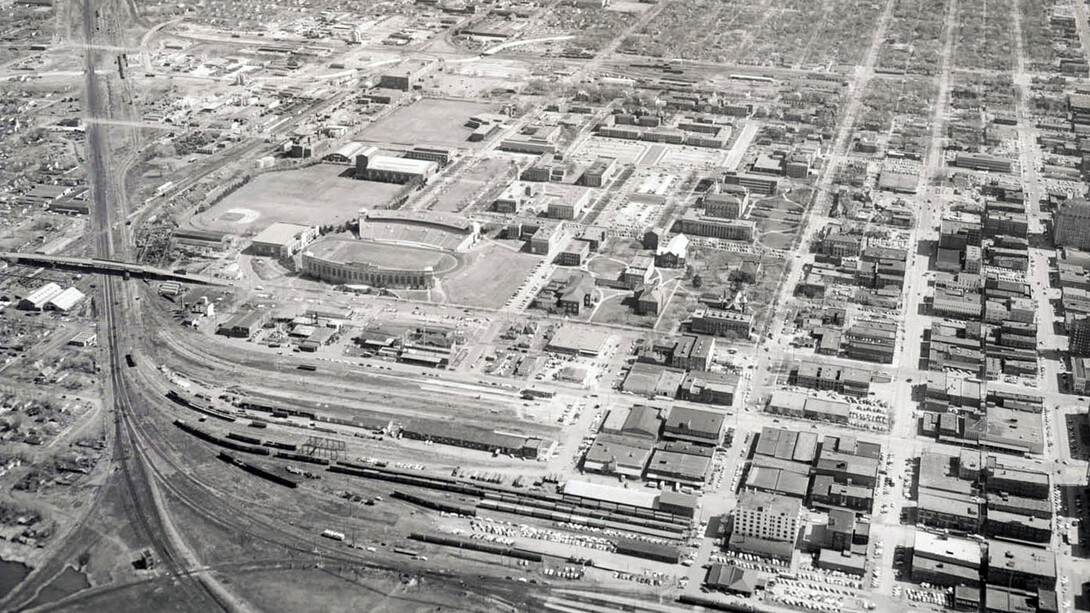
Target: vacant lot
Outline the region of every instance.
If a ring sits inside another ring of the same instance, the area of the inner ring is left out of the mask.
[[[464,101],[437,99],[422,99],[389,115],[363,131],[361,140],[381,143],[396,144],[404,146],[426,145],[452,147],[473,147],[480,143],[471,143],[467,140],[472,130],[464,125],[471,116],[492,112],[494,107],[487,104]]]
[[[443,279],[442,286],[450,303],[495,308],[502,307],[533,268],[538,265],[540,259],[529,254],[518,253],[497,245],[489,245],[468,255],[468,263],[451,275]]]
[[[479,204],[478,208],[486,208],[490,203],[488,198],[483,198],[490,189],[498,194],[502,190],[502,186],[494,184],[502,177],[514,178],[518,176],[517,169],[513,162],[502,159],[484,159],[468,170],[461,176],[440,188],[434,201],[426,207],[430,210],[449,212],[461,212],[473,203]]]
[[[309,225],[337,224],[356,218],[360,209],[382,206],[401,189],[401,185],[362,181],[340,176],[349,167],[329,164],[320,164],[303,169],[268,173],[255,178],[208,210],[190,220],[193,227],[239,233],[260,231],[274,222],[284,222]]]

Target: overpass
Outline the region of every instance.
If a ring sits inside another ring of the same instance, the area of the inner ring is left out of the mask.
[[[216,286],[231,286],[228,281],[200,275],[195,275],[131,263],[104,259],[12,252],[0,252],[0,258],[9,262],[48,267],[71,269],[97,273],[130,275],[149,279],[174,281]]]

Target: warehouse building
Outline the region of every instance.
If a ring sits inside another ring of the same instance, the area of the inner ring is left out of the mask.
[[[720,443],[725,417],[722,413],[679,406],[675,406],[670,412],[664,424],[662,435],[664,439],[691,442],[714,447]]]
[[[359,153],[355,159],[355,178],[361,180],[402,184],[417,181],[425,182],[438,171],[438,163],[434,161],[379,155],[376,147],[368,147]]]
[[[988,583],[1022,590],[1055,589],[1057,577],[1055,553],[1049,550],[994,539],[988,541],[987,568],[986,575]]]
[[[48,301],[47,308],[58,311],[65,312],[69,311],[81,302],[86,297],[83,293],[74,287],[70,287],[65,289],[59,294],[55,296]]]
[[[300,251],[316,239],[319,234],[319,228],[303,225],[277,222],[262,230],[253,240],[251,244],[251,250],[254,254],[278,258],[288,258]]]
[[[416,419],[401,427],[400,434],[403,438],[426,441],[494,453],[500,453],[527,459],[536,459],[543,443],[540,438],[498,432],[447,421]]]
[[[393,89],[403,91],[410,91],[416,87],[422,78],[436,66],[435,62],[419,60],[408,60],[380,77],[379,88]]]
[[[250,338],[262,328],[267,320],[268,313],[262,310],[251,310],[247,311],[241,311],[232,316],[228,320],[217,327],[216,334],[236,338]]]
[[[356,157],[367,146],[362,143],[353,141],[343,145],[335,151],[328,154],[323,157],[323,161],[338,164],[348,165],[353,163]]]
[[[653,440],[645,437],[603,433],[597,436],[585,455],[583,461],[583,471],[617,475],[632,479],[640,479],[651,456],[653,448]]]
[[[63,290],[57,283],[49,282],[33,291],[21,300],[18,305],[19,310],[27,310],[42,311],[46,309],[50,300],[61,294]]]

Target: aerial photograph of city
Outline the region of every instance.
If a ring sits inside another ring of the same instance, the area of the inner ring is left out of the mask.
[[[533,613],[890,612],[1070,613],[1090,610],[1090,0],[0,0],[0,612],[169,613],[529,612]]]

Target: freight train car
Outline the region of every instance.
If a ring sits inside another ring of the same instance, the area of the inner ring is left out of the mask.
[[[242,460],[231,455],[226,452],[220,452],[218,458],[227,463],[238,467],[249,473],[260,477],[282,486],[288,487],[293,489],[298,487],[298,483],[292,479],[246,461]]]

